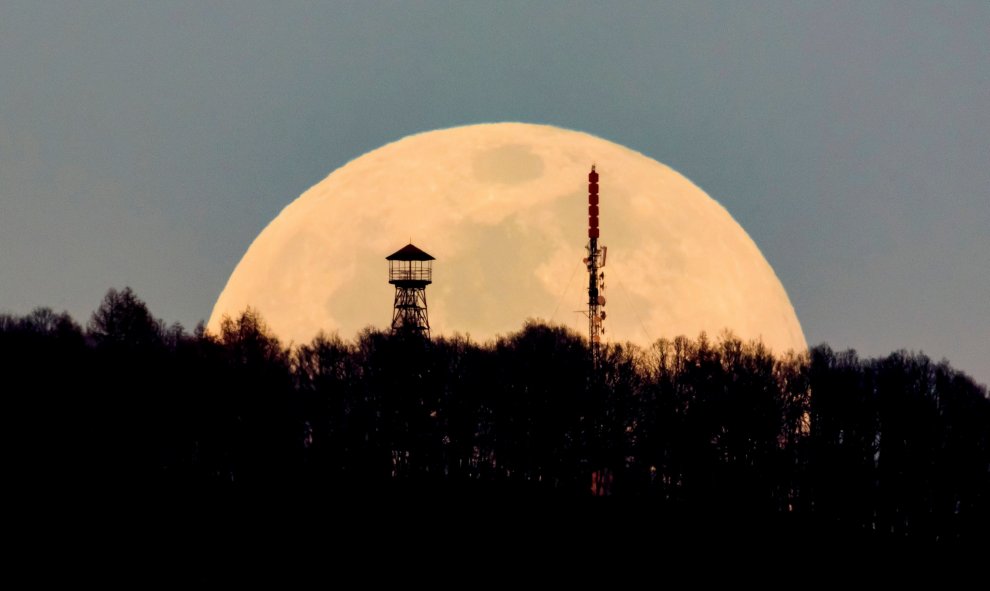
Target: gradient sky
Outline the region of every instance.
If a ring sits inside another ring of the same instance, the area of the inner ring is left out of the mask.
[[[158,316],[190,326],[206,318],[232,270],[255,236],[289,202],[340,165],[380,145],[415,132],[490,120],[547,123],[589,132],[642,152],[682,172],[725,206],[756,241],[788,291],[809,341],[880,356],[896,349],[921,350],[990,383],[990,2],[698,2],[655,3],[307,2],[4,2],[0,6],[0,310],[23,314],[40,305],[66,310],[84,323],[109,287],[131,285]]]

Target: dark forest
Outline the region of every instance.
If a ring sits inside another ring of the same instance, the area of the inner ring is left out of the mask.
[[[949,365],[906,350],[870,360],[820,344],[805,354],[775,357],[758,343],[744,343],[729,334],[659,341],[649,350],[618,344],[606,345],[599,370],[593,371],[585,338],[566,329],[532,321],[493,343],[475,343],[464,337],[424,339],[367,329],[350,342],[331,334],[292,349],[281,345],[254,311],[225,321],[219,335],[164,324],[129,289],[110,291],[84,328],[67,315],[40,308],[26,316],[0,315],[0,359],[4,412],[15,472],[27,481],[72,489],[125,485],[174,490],[208,490],[306,487],[342,496],[367,491],[471,497],[633,498],[660,511],[685,515],[752,516],[887,538],[940,541],[982,539],[990,508],[990,401],[985,388]]]

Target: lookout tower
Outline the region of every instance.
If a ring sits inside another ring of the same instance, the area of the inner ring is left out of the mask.
[[[432,283],[432,262],[434,257],[416,247],[411,243],[385,258],[389,263],[389,283],[396,286],[393,316],[391,328],[393,333],[404,332],[417,333],[429,339],[430,333],[425,292],[426,286]]]

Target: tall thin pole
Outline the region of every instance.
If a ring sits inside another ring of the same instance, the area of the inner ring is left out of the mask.
[[[599,176],[593,165],[588,177],[589,189],[589,200],[588,213],[589,217],[588,230],[589,243],[587,247],[588,255],[586,262],[589,275],[588,282],[588,303],[589,337],[593,365],[596,370],[600,362],[601,350],[601,339],[604,332],[603,323],[605,318],[604,275],[600,270],[604,265],[604,247],[599,249],[598,240],[600,235],[599,220],[599,205],[598,182]]]
[[[601,270],[605,265],[606,247],[599,245],[598,240],[600,236],[599,219],[599,176],[593,165],[588,177],[588,235],[589,241],[587,247],[588,255],[585,261],[588,272],[588,305],[589,335],[592,369],[589,384],[591,422],[588,426],[589,443],[601,460],[607,460],[603,445],[604,411],[603,396],[603,382],[601,374],[603,324],[605,317],[604,274]],[[611,475],[605,464],[595,467],[591,475],[591,485],[592,495],[603,496],[610,494],[611,484]]]

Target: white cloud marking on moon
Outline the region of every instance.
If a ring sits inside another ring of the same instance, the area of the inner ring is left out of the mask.
[[[426,289],[433,334],[467,333],[480,341],[517,330],[528,317],[563,323],[585,333],[588,321],[576,311],[585,307],[587,276],[581,264],[586,240],[587,173],[593,162],[600,173],[602,243],[608,246],[606,340],[648,345],[657,338],[706,332],[715,335],[727,328],[744,339],[760,339],[777,352],[806,349],[805,338],[785,290],[755,244],[723,207],[677,172],[641,154],[595,136],[549,126],[515,123],[496,123],[458,127],[409,136],[357,158],[337,170],[292,202],[258,235],[234,271],[214,307],[207,327],[216,332],[223,315],[235,315],[250,306],[258,310],[283,341],[306,343],[321,330],[349,337],[368,325],[386,328],[390,322],[393,293],[384,258],[409,241],[435,256],[433,285]]]

